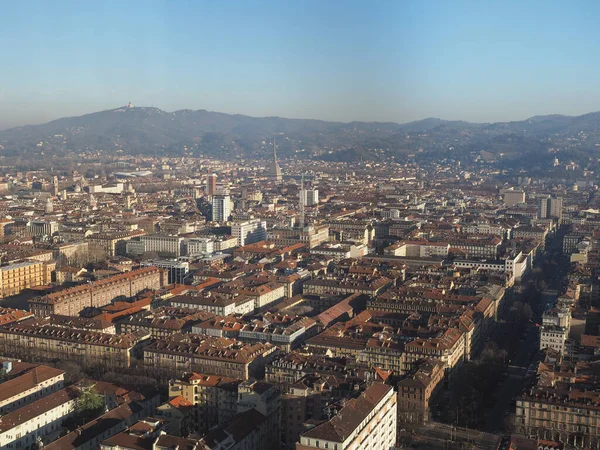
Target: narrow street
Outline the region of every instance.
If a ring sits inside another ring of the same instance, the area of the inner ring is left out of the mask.
[[[505,417],[514,414],[514,401],[524,387],[523,383],[527,370],[539,348],[539,338],[540,328],[535,324],[541,324],[543,311],[551,305],[538,304],[531,304],[529,299],[523,298],[519,300],[529,303],[533,311],[532,323],[526,326],[526,335],[521,341],[516,354],[508,356],[511,361],[507,369],[509,375],[504,383],[499,386],[495,393],[496,404],[489,413],[485,430],[491,433],[505,433]],[[553,257],[560,262],[553,273],[547,274],[544,280],[548,288],[558,290],[563,286],[568,269],[568,263],[561,257],[562,235],[562,231],[548,242],[545,251],[537,258],[536,267],[543,267],[547,262],[549,257]]]

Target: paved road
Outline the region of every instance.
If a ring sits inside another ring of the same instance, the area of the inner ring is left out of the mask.
[[[493,433],[504,433],[504,422],[507,410],[513,411],[511,404],[513,399],[519,395],[523,387],[523,381],[534,352],[537,351],[539,344],[539,329],[534,325],[529,325],[529,333],[522,345],[520,345],[517,353],[512,359],[512,363],[507,369],[509,376],[504,383],[498,386],[495,395],[497,400],[493,409],[489,412],[486,427],[486,431]]]
[[[514,414],[514,409],[511,401],[521,393],[523,386],[523,382],[529,365],[532,361],[532,357],[539,348],[539,328],[532,324],[528,326],[529,332],[523,343],[519,346],[517,354],[512,357],[512,364],[508,369],[509,376],[503,384],[499,386],[495,393],[497,400],[496,404],[493,409],[489,412],[486,427],[487,432],[504,432],[504,422],[507,410]],[[551,288],[558,289],[561,285],[567,272],[564,266],[565,262],[564,258],[559,260],[559,264],[556,269],[555,273],[546,280]],[[542,263],[548,252],[554,251],[558,252],[561,248],[561,238],[554,238],[546,249],[546,253],[540,257],[536,265]],[[534,312],[534,322],[541,323],[541,314],[538,305],[532,305]]]
[[[468,444],[472,444],[478,450],[495,450],[500,440],[500,436],[460,427],[453,427],[449,425],[436,422],[428,422],[417,430],[416,441],[424,443],[429,448],[460,448],[464,446],[464,448],[469,448]]]

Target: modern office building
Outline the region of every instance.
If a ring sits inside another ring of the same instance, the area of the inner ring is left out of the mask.
[[[216,222],[224,222],[228,220],[231,215],[231,199],[229,193],[221,193],[213,195],[212,200],[212,220]]]
[[[253,219],[243,222],[237,222],[232,225],[232,235],[237,238],[239,246],[242,246],[265,240],[267,239],[266,226],[266,222],[258,219]]]
[[[519,204],[525,203],[526,196],[524,191],[520,190],[508,189],[503,192],[503,201],[506,206],[513,206]]]
[[[305,189],[305,205],[311,207],[309,206],[314,206],[318,205],[319,201],[319,190],[315,188],[308,188],[310,189]]]
[[[180,257],[182,253],[184,239],[183,237],[167,235],[149,235],[140,237],[140,241],[144,243],[144,250],[147,252],[154,252],[165,257]]]
[[[176,283],[183,284],[186,277],[189,272],[189,263],[184,261],[170,260],[157,260],[155,261],[147,261],[142,263],[142,267],[156,267],[160,268],[164,270],[168,276],[168,284]]]

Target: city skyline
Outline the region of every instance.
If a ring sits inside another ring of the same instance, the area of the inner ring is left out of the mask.
[[[598,58],[600,2],[541,0],[486,2],[474,0],[262,0],[258,1],[106,0],[101,2],[24,0],[3,4],[0,32],[0,271],[0,449],[37,450],[352,450],[358,448],[452,450],[600,450],[600,65]]]
[[[335,2],[237,3],[221,5],[203,3],[145,2],[86,4],[64,1],[49,5],[36,1],[5,6],[6,25],[0,33],[6,70],[0,76],[0,129],[114,108],[127,102],[171,111],[189,108],[262,117],[272,116],[340,121],[386,121],[404,123],[429,117],[477,122],[522,120],[535,115],[554,114],[576,115],[599,110],[600,92],[594,83],[600,74],[600,64],[592,57],[600,35],[593,21],[600,9],[594,2],[506,2],[484,6],[467,0],[450,4],[434,1],[411,4],[400,2]]]

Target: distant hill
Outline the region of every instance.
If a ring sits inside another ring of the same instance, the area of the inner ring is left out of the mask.
[[[430,118],[404,124],[372,122],[358,122],[344,123],[305,119],[290,119],[275,117],[253,117],[198,110],[163,111],[157,108],[126,106],[76,117],[61,118],[45,124],[19,127],[0,132],[0,153],[7,156],[45,154],[67,155],[79,153],[84,150],[120,151],[131,154],[158,154],[171,155],[200,154],[209,156],[262,158],[270,155],[273,136],[278,135],[279,155],[331,160],[383,159],[393,157],[401,160],[417,154],[419,158],[438,159],[448,157],[463,159],[476,159],[481,152],[486,152],[486,160],[494,159],[494,155],[506,162],[539,158],[551,148],[561,148],[574,157],[582,157],[598,151],[596,144],[600,143],[600,112],[577,116],[550,115],[533,117],[523,121],[479,124]]]

